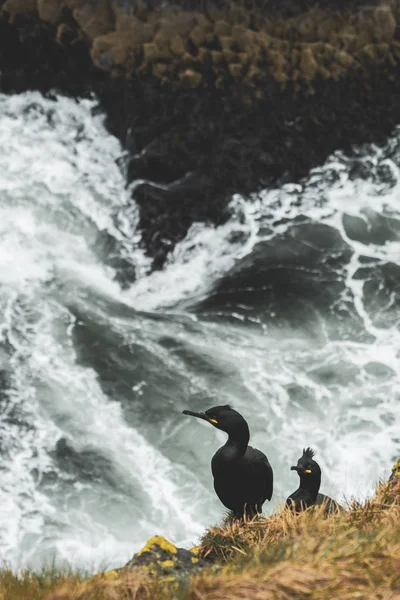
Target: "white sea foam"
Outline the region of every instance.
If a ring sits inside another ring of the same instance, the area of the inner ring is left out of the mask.
[[[362,499],[372,492],[376,483],[389,474],[392,460],[400,454],[400,441],[397,430],[400,419],[400,312],[397,292],[392,293],[391,303],[395,316],[389,326],[374,325],[374,315],[365,305],[364,280],[356,275],[368,259],[378,264],[393,263],[400,266],[400,225],[397,240],[380,243],[366,243],[349,238],[344,225],[345,215],[351,215],[364,221],[369,229],[374,227],[374,212],[400,221],[400,128],[383,148],[371,146],[364,160],[370,163],[370,180],[350,176],[352,160],[338,152],[321,167],[314,170],[303,184],[289,184],[280,189],[265,191],[249,201],[234,196],[234,204],[245,217],[242,227],[246,234],[245,242],[231,249],[227,241],[237,225],[235,219],[214,231],[207,229],[194,244],[191,232],[175,250],[165,271],[139,282],[131,291],[141,307],[148,302],[155,308],[191,294],[196,299],[206,296],[218,276],[252,250],[257,242],[271,239],[289,229],[300,215],[309,222],[324,223],[336,229],[352,251],[352,257],[341,274],[346,284],[345,293],[350,299],[363,324],[360,328],[373,336],[369,341],[327,340],[321,345],[311,339],[296,340],[291,331],[280,331],[278,340],[273,331],[273,319],[270,328],[263,327],[261,335],[242,330],[234,336],[223,326],[206,326],[205,351],[212,352],[217,346],[219,355],[226,355],[248,393],[238,390],[223,394],[228,384],[224,379],[218,391],[206,388],[209,395],[229,401],[253,419],[255,438],[272,455],[277,469],[275,502],[283,500],[286,494],[297,482],[287,469],[305,445],[313,445],[323,468],[325,490],[342,499],[354,496]],[[313,371],[323,369],[338,373],[344,365],[353,366],[352,374],[340,386],[315,379]],[[312,402],[293,407],[287,391],[298,386]],[[385,185],[376,169],[384,167],[390,170],[392,185]],[[386,369],[386,376],[381,379],[369,371],[370,364]],[[334,172],[333,184],[328,182]]]
[[[202,531],[202,525],[194,519],[195,503],[187,501],[195,489],[202,489],[185,466],[176,466],[140,434],[140,424],[136,429],[126,423],[121,406],[104,395],[93,369],[78,366],[69,334],[72,317],[66,307],[76,297],[86,299],[92,288],[100,296],[123,302],[123,296],[110,267],[105,266],[96,252],[96,236],[101,229],[116,238],[123,248],[132,248],[132,242],[114,224],[114,212],[128,204],[130,193],[115,162],[122,152],[118,142],[104,131],[102,116],[92,116],[91,109],[97,104],[91,100],[75,101],[60,97],[55,101],[43,99],[37,92],[12,97],[0,96],[0,145],[8,150],[0,156],[0,271],[1,341],[11,352],[3,351],[7,388],[0,419],[2,438],[0,497],[0,551],[12,567],[48,562],[55,557],[92,570],[102,565],[120,564],[138,549],[151,532],[158,531],[177,541],[195,540]],[[95,484],[84,484],[62,472],[52,458],[57,442],[65,437],[77,453],[88,448],[105,456],[127,488],[143,490],[143,510],[120,492],[97,489]],[[135,256],[142,267],[147,263],[138,250]]]
[[[164,270],[154,272],[139,279],[127,294],[128,299],[137,308],[146,310],[172,306],[177,302],[186,299],[191,299],[199,294],[204,298],[218,277],[225,273],[234,265],[236,261],[250,252],[257,240],[257,229],[254,221],[251,217],[251,206],[238,196],[233,199],[231,204],[234,216],[227,224],[216,227],[208,226],[198,223],[193,224],[183,242],[179,243],[170,255]]]

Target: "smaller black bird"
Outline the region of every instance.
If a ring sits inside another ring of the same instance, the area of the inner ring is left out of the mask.
[[[317,462],[313,460],[314,452],[311,448],[303,449],[303,454],[298,461],[297,466],[292,466],[290,470],[296,470],[300,477],[300,487],[288,497],[286,501],[286,505],[293,509],[298,513],[314,505],[325,505],[325,515],[345,510],[335,500],[323,494],[319,493],[321,482],[321,469]]]
[[[221,502],[232,511],[235,518],[241,518],[245,513],[250,518],[262,511],[262,506],[266,499],[270,500],[273,492],[273,473],[271,465],[264,453],[248,445],[250,437],[248,424],[242,415],[228,405],[212,407],[204,413],[200,413],[184,410],[183,414],[200,418],[207,421],[217,428],[228,434],[228,441],[215,454],[212,459],[211,466],[214,479],[214,489]]]

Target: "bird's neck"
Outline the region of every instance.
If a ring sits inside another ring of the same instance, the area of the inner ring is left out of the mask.
[[[302,475],[300,478],[300,488],[307,490],[313,497],[314,501],[318,494],[320,488],[321,482],[321,475],[319,474],[312,475],[308,474],[309,475]]]
[[[224,453],[232,459],[240,457],[244,455],[247,449],[250,437],[248,426],[243,424],[241,428],[235,431],[230,433],[227,441],[224,446]]]

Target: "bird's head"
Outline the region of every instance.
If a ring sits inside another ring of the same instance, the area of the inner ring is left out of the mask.
[[[247,423],[240,413],[239,413],[228,405],[224,405],[222,406],[217,406],[209,409],[204,412],[195,412],[188,410],[184,410],[183,414],[196,417],[207,421],[217,428],[233,436],[244,432],[248,432],[248,427]]]
[[[308,449],[303,449],[303,454],[299,459],[296,466],[292,466],[291,469],[297,471],[301,479],[316,479],[321,477],[321,471],[320,467],[317,462],[313,460],[314,452],[311,448],[306,448]]]

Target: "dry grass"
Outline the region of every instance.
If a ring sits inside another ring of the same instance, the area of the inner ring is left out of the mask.
[[[161,584],[139,573],[128,573],[115,580],[109,580],[105,577],[100,575],[84,580],[77,575],[59,575],[55,570],[45,576],[26,571],[18,576],[9,571],[0,571],[0,600],[144,600],[160,600],[169,596],[171,591],[178,589],[176,584]]]
[[[68,580],[64,582],[45,598],[45,600],[157,600],[165,597],[165,589],[156,582],[143,575],[139,574],[128,573],[117,580],[110,581],[102,577],[95,577],[86,581],[78,582]]]
[[[0,600],[10,600],[19,599],[40,600],[45,597],[61,583],[68,578],[70,582],[75,584],[80,581],[80,575],[68,575],[55,569],[51,569],[38,573],[34,573],[28,570],[24,571],[17,576],[11,570],[4,570],[0,571]]]
[[[78,576],[63,576],[54,571],[47,574],[37,575],[27,572],[18,577],[7,571],[0,572],[0,600],[224,600],[400,600],[400,479],[380,485],[374,497],[362,506],[354,501],[348,511],[324,518],[323,509],[310,510],[298,516],[285,509],[268,518],[259,518],[243,523],[226,520],[221,527],[212,528],[205,535],[200,548],[200,554],[213,562],[217,562],[223,567],[218,571],[207,569],[185,582],[162,581],[137,573],[127,573],[112,581],[100,575],[84,581]]]
[[[393,496],[389,494],[386,486],[382,486],[374,499],[361,507],[353,506],[347,513],[334,515],[324,519],[322,509],[308,511],[297,517],[287,511],[283,511],[266,520],[258,519],[246,524],[227,524],[226,528],[213,528],[205,536],[200,551],[204,555],[216,557],[228,566],[211,578],[206,572],[192,580],[187,600],[243,600],[249,598],[253,600],[323,600],[327,599],[400,600],[400,506],[393,502]],[[388,498],[391,502],[381,503],[383,498]]]
[[[289,541],[296,543],[305,540],[311,531],[324,537],[337,535],[339,531],[351,532],[354,528],[358,535],[369,527],[378,527],[383,523],[390,521],[390,515],[399,513],[399,532],[400,530],[400,476],[393,481],[381,483],[377,488],[374,496],[363,504],[354,501],[349,504],[347,511],[324,518],[324,507],[315,507],[298,516],[286,509],[280,511],[268,518],[258,517],[249,521],[235,521],[227,518],[221,526],[210,528],[206,533],[199,547],[199,555],[213,562],[226,563],[237,560],[240,556],[245,557],[252,556],[256,549],[264,545],[278,547]]]

